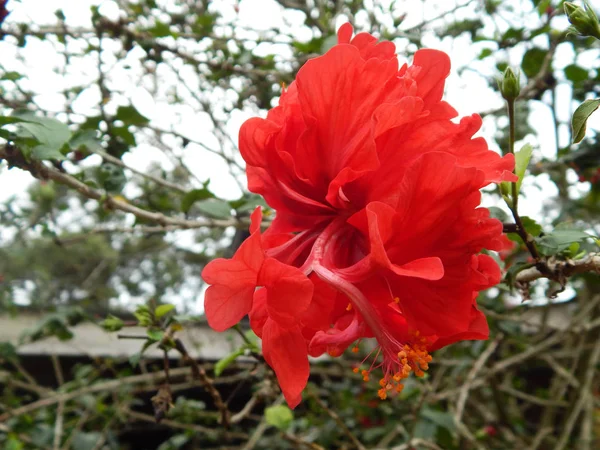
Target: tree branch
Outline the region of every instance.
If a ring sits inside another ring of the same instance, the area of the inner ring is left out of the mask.
[[[593,272],[600,273],[600,253],[591,253],[579,260],[565,260],[567,261],[552,260],[548,261],[547,265],[552,275],[552,279],[559,281],[576,274],[587,272]],[[536,266],[523,270],[517,274],[516,279],[517,283],[528,283],[541,278],[550,278],[549,274],[542,273]]]
[[[102,203],[108,208],[130,213],[145,221],[157,223],[163,226],[169,226],[184,229],[207,227],[221,227],[238,226],[242,224],[235,218],[224,220],[207,219],[201,220],[189,220],[170,217],[163,214],[149,211],[135,206],[123,200],[117,199],[92,188],[69,174],[48,166],[39,161],[26,161],[21,153],[17,149],[11,150],[5,146],[0,148],[0,160],[6,159],[10,167],[16,167],[29,172],[36,178],[44,180],[52,180],[75,190],[85,197]]]

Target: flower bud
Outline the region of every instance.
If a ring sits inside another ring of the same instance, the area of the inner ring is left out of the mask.
[[[572,3],[568,2],[564,3],[565,12],[567,15],[570,22],[575,30],[582,36],[589,36],[597,38],[595,39],[600,39],[600,25],[598,18],[588,2],[584,1],[585,5],[585,9],[582,8]]]
[[[499,80],[499,87],[502,95],[504,99],[509,100],[515,100],[519,96],[520,92],[520,79],[519,74],[514,72],[509,66],[505,71],[501,80]]]

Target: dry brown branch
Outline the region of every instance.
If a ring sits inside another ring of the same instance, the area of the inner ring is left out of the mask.
[[[479,357],[473,366],[467,377],[458,397],[456,411],[454,418],[456,423],[461,423],[467,399],[474,380],[479,372],[483,369],[484,365],[496,349],[503,338],[503,334],[499,334],[488,346],[484,352]]]
[[[541,359],[548,363],[550,367],[554,370],[555,373],[563,378],[571,385],[576,388],[578,388],[580,384],[578,380],[564,367],[559,363],[556,360],[552,355],[545,354],[541,356]]]
[[[298,437],[290,433],[282,433],[282,436],[287,440],[295,444],[300,448],[304,447],[313,450],[325,450],[324,447],[312,442],[309,442],[305,441]]]
[[[149,383],[153,384],[152,390],[156,389],[155,385],[165,380],[166,375],[162,372],[152,372],[145,374],[131,376],[99,383],[90,386],[86,386],[70,392],[51,395],[36,401],[8,411],[0,416],[0,423],[4,422],[11,417],[17,417],[21,415],[30,413],[38,409],[54,405],[61,401],[67,402],[84,395],[108,391],[114,391],[126,385]],[[189,375],[189,367],[183,367],[170,370],[170,377],[172,378]],[[238,380],[239,377],[222,377],[213,384],[229,383],[233,380]],[[206,365],[208,367],[213,365]]]
[[[593,351],[590,356],[577,401],[574,406],[564,425],[558,442],[554,448],[554,450],[562,450],[566,448],[574,428],[577,420],[589,398],[594,395],[591,391],[592,385],[597,368],[597,365],[600,360],[600,340],[597,340]]]
[[[199,365],[197,361],[190,356],[181,340],[179,339],[174,339],[175,345],[175,349],[181,354],[184,361],[189,364],[192,369],[192,372],[195,378],[199,380],[205,389],[210,393],[217,408],[221,414],[221,424],[226,428],[228,428],[230,423],[229,412],[227,406],[223,401],[219,391],[215,388],[213,380],[208,377],[204,369]]]
[[[593,272],[600,273],[600,253],[591,253],[579,260],[568,260],[564,261],[556,260],[550,260],[547,264],[552,274],[556,276],[558,281],[562,280],[576,274],[588,272]],[[516,277],[516,281],[523,284],[531,282],[541,278],[548,278],[548,276],[543,274],[535,267],[531,267],[518,273]]]
[[[424,447],[431,450],[444,450],[436,444],[430,441],[425,440],[420,438],[413,438],[407,443],[403,444],[399,446],[391,447],[391,450],[410,450],[414,448],[418,448],[417,446]]]
[[[160,424],[177,429],[189,430],[206,435],[216,437],[220,435],[218,429],[205,427],[197,424],[186,424],[167,419],[163,419]],[[155,418],[151,415],[130,410],[132,409],[124,408],[122,412],[135,419],[151,423],[155,423]],[[232,431],[228,431],[228,436],[237,439],[248,439],[248,435],[245,433]]]
[[[240,422],[246,418],[252,411],[258,402],[258,398],[255,393],[250,399],[244,406],[240,411],[231,416],[230,421],[233,424]]]
[[[533,404],[536,404],[542,406],[549,406],[568,407],[569,403],[565,401],[553,400],[545,399],[534,396],[523,392],[506,385],[502,385],[497,388],[503,392],[510,395]]]

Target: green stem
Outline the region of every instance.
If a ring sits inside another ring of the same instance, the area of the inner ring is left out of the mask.
[[[535,245],[533,238],[526,230],[518,213],[518,195],[517,182],[511,182],[512,196],[512,205],[508,204],[514,218],[517,229],[516,231],[534,259],[538,262],[540,261],[540,256]],[[514,155],[516,118],[515,117],[515,99],[507,99],[509,126],[509,144],[508,152]],[[516,175],[516,166],[514,172]]]

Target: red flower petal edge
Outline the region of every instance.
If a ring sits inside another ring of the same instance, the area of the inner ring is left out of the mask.
[[[437,50],[420,50],[414,55],[413,64],[399,67],[393,43],[379,42],[367,32],[353,36],[352,26],[345,24],[338,31],[338,44],[322,56],[308,61],[265,119],[253,118],[242,124],[239,139],[240,150],[246,162],[249,190],[263,196],[277,214],[264,235],[260,232],[261,211],[258,207],[251,217],[251,235],[230,260],[216,259],[208,264],[201,275],[210,286],[205,295],[205,311],[210,326],[219,331],[229,328],[249,313],[251,328],[262,338],[265,360],[274,369],[289,407],[297,406],[309,376],[309,355],[341,355],[350,345],[355,352],[361,339],[376,339],[375,351],[353,370],[369,381],[372,371],[381,370],[378,395],[383,399],[402,390],[402,381],[411,373],[422,375],[431,359],[429,352],[461,340],[487,339],[489,333],[485,316],[476,308],[477,293],[500,282],[500,271],[494,260],[480,251],[507,249],[501,223],[480,206],[480,189],[491,183],[515,180],[513,155],[501,156],[488,149],[484,138],[472,138],[482,124],[476,114],[454,123],[457,112],[442,99],[445,80],[451,70],[448,55]]]

